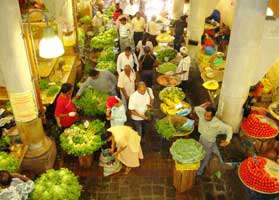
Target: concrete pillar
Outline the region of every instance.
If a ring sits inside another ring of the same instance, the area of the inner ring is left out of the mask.
[[[0,32],[0,42],[2,46],[0,49],[0,68],[3,75],[6,88],[7,88],[18,130],[23,143],[29,146],[28,152],[26,154],[26,158],[29,158],[32,163],[30,170],[32,170],[32,166],[36,166],[37,158],[42,160],[41,156],[45,156],[53,145],[53,143],[50,139],[46,137],[43,129],[41,120],[38,116],[38,112],[36,104],[35,105],[34,91],[32,83],[27,52],[25,46],[21,26],[21,18],[19,6],[17,0],[2,0],[0,10],[0,25],[2,30],[6,30]],[[55,156],[52,155],[52,160],[47,156],[45,163],[54,162]],[[12,13],[13,17],[7,18]]]
[[[222,85],[217,115],[224,121],[232,126],[234,132],[238,132],[242,116],[242,107],[248,95],[252,77],[254,72],[256,69],[254,61],[260,46],[261,41],[264,28],[265,16],[268,0],[238,0],[236,6],[235,14],[231,34],[230,42],[228,50],[227,62]]]
[[[190,14],[187,21],[188,21],[187,34],[187,45],[189,52],[190,57],[194,57],[201,47],[200,45],[201,37],[203,33],[204,30],[205,18],[208,17],[216,6],[219,1],[220,0],[190,0]],[[191,40],[198,41],[199,45],[197,46],[189,45],[188,42],[189,38]]]
[[[174,19],[178,19],[183,15],[184,7],[184,0],[172,0],[172,5],[173,3],[172,10],[172,16]]]

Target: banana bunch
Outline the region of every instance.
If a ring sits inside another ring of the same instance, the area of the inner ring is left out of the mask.
[[[160,104],[160,108],[162,112],[168,115],[175,115],[179,112],[187,108],[191,108],[191,106],[187,103],[184,101],[180,101],[179,98],[175,97],[173,100],[169,98],[164,98],[162,101],[164,102]]]
[[[166,32],[164,33],[163,33],[157,36],[156,39],[158,42],[163,43],[169,43],[173,42],[174,39],[175,38],[168,33]]]
[[[272,85],[269,79],[265,78],[264,77],[261,81],[261,82],[264,86],[263,90],[261,91],[265,94],[266,94],[270,93],[272,89]]]

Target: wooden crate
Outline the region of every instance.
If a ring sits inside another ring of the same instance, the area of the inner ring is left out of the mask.
[[[193,187],[194,183],[195,183],[197,170],[185,170],[181,171],[177,170],[174,166],[173,179],[173,184],[176,189],[176,191],[180,193],[189,190]]]

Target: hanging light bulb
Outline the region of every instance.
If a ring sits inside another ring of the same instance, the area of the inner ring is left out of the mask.
[[[64,54],[64,48],[62,42],[59,38],[55,33],[53,28],[50,26],[46,26],[44,30],[44,34],[42,39],[40,40],[39,47],[39,56],[43,58],[55,58],[60,56]]]

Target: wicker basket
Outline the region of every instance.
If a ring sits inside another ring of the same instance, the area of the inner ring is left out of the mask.
[[[181,131],[177,130],[188,120],[186,117],[175,115],[169,116],[171,115],[167,116],[166,115],[166,119],[168,119],[171,124],[173,124],[176,130],[176,134],[173,135],[173,137],[184,137],[189,135],[193,132],[194,128],[194,127],[189,131]]]

